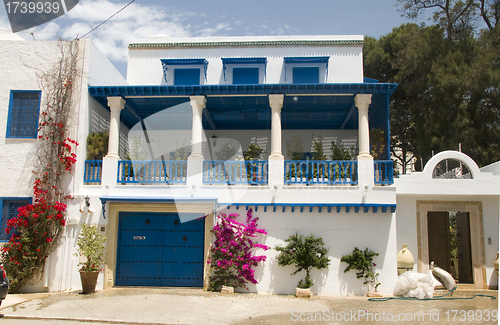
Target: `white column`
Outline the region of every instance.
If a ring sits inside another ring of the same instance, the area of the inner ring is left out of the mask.
[[[269,103],[272,110],[271,140],[271,156],[282,156],[282,150],[281,117],[281,110],[283,106],[284,96],[283,94],[276,94],[278,95],[271,94],[269,97]]]
[[[203,110],[206,105],[206,98],[203,96],[190,96],[193,115],[192,132],[192,139],[191,143],[192,147],[191,156],[202,156],[202,143],[203,139],[202,116]]]
[[[109,136],[108,147],[108,154],[103,159],[102,175],[101,186],[106,189],[106,194],[108,194],[110,189],[114,188],[116,184],[118,169],[118,162],[120,158],[118,153],[119,149],[120,114],[125,104],[125,100],[121,97],[108,97],[108,105],[111,111],[110,116]]]
[[[359,186],[363,186],[371,188],[374,184],[374,169],[373,158],[370,154],[369,122],[368,119],[368,109],[371,102],[372,94],[358,94],[355,98],[356,107],[358,107],[359,119],[358,139],[359,143],[358,168],[358,182]]]
[[[280,189],[284,183],[284,157],[282,153],[282,141],[281,118],[281,110],[283,106],[284,96],[283,94],[269,94],[269,103],[272,110],[271,139],[271,154],[268,160],[269,176],[268,178],[270,189]]]
[[[109,139],[108,146],[108,153],[106,157],[119,157],[118,153],[119,147],[119,143],[120,115],[121,111],[124,107],[126,101],[121,97],[108,97],[108,105],[110,108],[111,113],[110,114]]]
[[[193,117],[192,128],[192,135],[191,144],[192,148],[191,153],[187,160],[187,185],[194,188],[202,185],[203,179],[203,162],[202,145],[203,137],[202,116],[203,110],[206,105],[206,98],[203,96],[190,96]]]
[[[359,128],[358,132],[359,136],[359,156],[369,156],[370,154],[369,124],[368,117],[368,108],[371,103],[371,99],[372,95],[370,94],[358,94],[355,98],[355,102],[358,109],[359,115]]]

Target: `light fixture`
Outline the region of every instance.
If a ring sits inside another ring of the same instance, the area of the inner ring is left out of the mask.
[[[213,135],[211,138],[212,142],[212,146],[215,147],[216,145],[216,139],[217,139],[216,135]]]
[[[85,201],[85,205],[88,207],[90,207],[90,198],[88,195],[84,198]]]

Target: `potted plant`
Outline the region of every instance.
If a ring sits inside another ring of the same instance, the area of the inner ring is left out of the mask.
[[[376,265],[373,261],[374,257],[380,255],[372,251],[367,248],[363,251],[360,250],[355,246],[353,252],[342,256],[341,261],[347,263],[348,267],[344,270],[344,274],[345,273],[352,269],[357,270],[356,277],[359,278],[364,278],[365,280],[363,284],[367,284],[374,288],[374,292],[368,292],[366,296],[382,296],[377,290],[379,285],[378,278],[379,273],[375,273],[374,268]]]
[[[81,263],[80,273],[82,284],[82,293],[93,293],[95,290],[98,275],[101,270],[100,267],[104,262],[104,251],[105,247],[104,244],[106,239],[103,235],[99,234],[97,226],[93,225],[81,224],[81,232],[77,241],[77,252],[74,256],[86,256],[86,262]]]
[[[294,275],[303,270],[306,270],[306,276],[304,280],[300,280],[297,287],[296,292],[296,297],[310,297],[310,288],[314,285],[310,277],[310,271],[312,268],[323,269],[328,267],[330,263],[330,259],[327,257],[328,249],[323,247],[324,243],[322,238],[317,238],[312,234],[308,237],[296,233],[284,241],[288,244],[284,246],[279,245],[274,248],[279,252],[277,259],[280,266],[294,265],[297,269],[291,274]]]

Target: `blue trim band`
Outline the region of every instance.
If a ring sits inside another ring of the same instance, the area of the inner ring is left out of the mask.
[[[376,204],[338,203],[305,203],[301,204],[293,203],[224,203],[218,203],[218,207],[225,206],[235,206],[238,210],[240,206],[246,207],[247,211],[250,206],[254,206],[256,212],[259,206],[264,207],[264,211],[267,211],[267,207],[273,207],[273,212],[275,212],[277,207],[283,207],[282,211],[285,212],[285,207],[291,207],[291,211],[294,213],[295,207],[300,207],[300,212],[304,212],[304,207],[309,207],[309,212],[312,212],[313,207],[318,207],[318,212],[321,212],[323,208],[327,208],[328,213],[331,213],[333,207],[336,207],[335,211],[339,214],[343,206],[348,214],[352,207],[357,214],[361,209],[364,213],[368,213],[371,208],[373,213],[377,213],[379,209],[384,213],[390,210],[393,214],[396,210],[396,204]]]

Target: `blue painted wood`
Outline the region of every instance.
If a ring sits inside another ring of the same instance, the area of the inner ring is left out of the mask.
[[[160,161],[136,161],[122,160],[118,162],[118,167],[117,182],[124,184],[152,183],[159,184],[185,184],[187,179],[187,161]]]
[[[284,167],[285,171],[284,180],[285,184],[303,184],[307,185],[312,184],[319,184],[340,185],[357,184],[357,161],[325,161],[307,160],[295,161],[287,160]]]
[[[255,185],[262,184],[264,185],[268,183],[268,161],[203,161],[203,183],[216,184],[225,184],[229,185],[238,184],[251,184]]]
[[[374,161],[374,180],[375,184],[384,184],[389,185],[394,183],[393,174],[393,161],[391,160],[378,160]]]
[[[126,212],[120,212],[119,219],[118,248],[117,256],[116,285],[161,286],[188,286],[201,287],[203,284],[204,218],[182,223],[176,213]]]
[[[99,183],[101,182],[102,172],[102,160],[85,160],[84,175],[84,182],[87,183]]]

